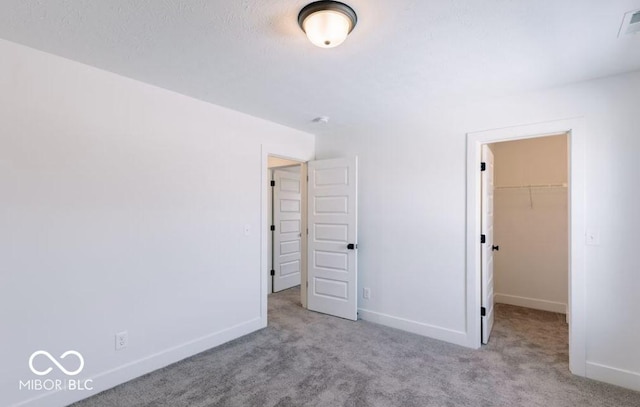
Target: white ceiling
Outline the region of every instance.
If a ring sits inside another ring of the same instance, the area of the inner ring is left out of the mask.
[[[616,38],[625,12],[640,8],[640,0],[348,0],[360,18],[356,27],[345,43],[335,49],[321,49],[311,45],[297,25],[297,13],[309,0],[40,0],[2,0],[0,7],[0,37],[15,42],[312,133],[320,134],[401,121],[423,114],[430,107],[459,100],[493,97],[600,77],[640,69],[640,35]],[[311,123],[312,118],[324,115],[332,117],[329,124]]]

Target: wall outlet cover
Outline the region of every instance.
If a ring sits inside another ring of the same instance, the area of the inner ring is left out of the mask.
[[[128,345],[128,332],[126,331],[121,331],[123,332],[116,333],[115,336],[115,350],[121,350],[127,347]]]

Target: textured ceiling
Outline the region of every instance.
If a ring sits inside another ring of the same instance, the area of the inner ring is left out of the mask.
[[[640,69],[640,35],[616,38],[625,11],[640,9],[640,0],[348,0],[359,16],[358,24],[343,46],[326,50],[312,46],[296,24],[297,13],[308,1],[290,0],[92,0],[2,0],[0,7],[0,37],[15,42],[312,133],[345,132],[355,128],[409,120],[437,105],[463,99],[478,99],[570,83]],[[312,118],[323,115],[332,117],[329,124],[311,123]]]

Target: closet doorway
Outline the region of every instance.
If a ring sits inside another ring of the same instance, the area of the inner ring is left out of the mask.
[[[482,216],[482,173],[481,168],[483,147],[494,143],[561,135],[567,135],[568,172],[567,183],[568,205],[568,295],[567,310],[569,346],[569,370],[575,375],[586,376],[586,312],[585,289],[585,236],[586,236],[584,195],[585,191],[585,126],[583,118],[570,118],[467,133],[467,250],[467,291],[467,320],[466,329],[469,347],[480,348],[482,341],[483,309],[487,303],[493,303],[493,298],[488,296],[483,290],[482,256],[484,247],[481,237],[483,233]],[[501,243],[494,242],[498,246],[502,249]]]
[[[494,235],[494,303],[505,304],[563,314],[567,314],[569,273],[568,200],[568,169],[567,134],[494,143],[489,145],[494,155],[493,231]]]

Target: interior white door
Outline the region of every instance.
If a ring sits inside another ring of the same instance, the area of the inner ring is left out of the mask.
[[[357,157],[325,160],[308,162],[308,222],[309,228],[308,251],[308,309],[352,320],[357,320]]]
[[[487,344],[490,336],[494,321],[494,289],[493,266],[493,229],[494,177],[494,159],[493,154],[488,145],[482,145],[482,161],[485,167],[481,177],[482,192],[481,207],[481,227],[485,242],[481,244],[481,258],[482,294],[481,302],[482,324],[481,328],[482,334],[482,343]]]
[[[274,272],[273,281],[273,291],[278,292],[300,284],[301,274],[301,244],[302,230],[301,207],[301,185],[299,166],[298,171],[294,172],[283,170],[274,170],[274,178],[275,184],[273,190],[273,215],[275,228],[273,239],[273,267]]]

